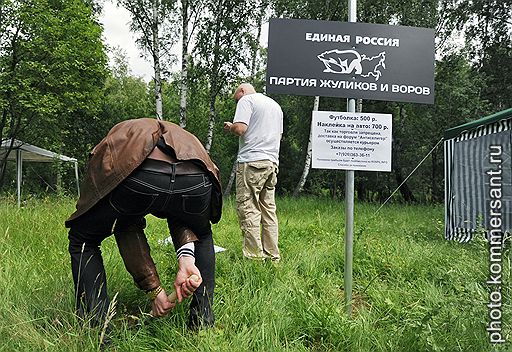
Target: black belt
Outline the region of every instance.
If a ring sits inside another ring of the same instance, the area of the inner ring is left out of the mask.
[[[139,167],[139,169],[144,170],[156,172],[160,173],[180,175],[197,174],[205,174],[205,169],[197,165],[190,161],[185,161],[173,163],[172,164],[167,162],[158,160],[150,159],[146,159]]]

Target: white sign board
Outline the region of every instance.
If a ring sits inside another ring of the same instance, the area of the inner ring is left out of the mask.
[[[314,111],[312,123],[312,167],[322,169],[335,169],[369,171],[391,171],[392,114],[361,113]]]

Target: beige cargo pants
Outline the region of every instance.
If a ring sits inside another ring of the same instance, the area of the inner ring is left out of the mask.
[[[236,197],[237,211],[240,225],[243,235],[243,246],[242,250],[245,257],[258,260],[262,260],[269,258],[274,261],[280,260],[280,252],[278,246],[278,220],[276,215],[275,192],[275,186],[277,182],[278,166],[267,159],[262,161],[248,162],[238,164],[236,175]]]

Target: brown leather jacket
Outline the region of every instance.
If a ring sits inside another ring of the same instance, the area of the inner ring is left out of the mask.
[[[174,150],[178,160],[193,160],[201,162],[207,169],[212,177],[215,190],[221,194],[220,175],[219,168],[213,163],[199,140],[192,134],[173,123],[147,118],[142,118],[124,121],[114,126],[107,135],[90,153],[86,174],[81,186],[80,198],[77,203],[76,210],[66,221],[66,227],[70,227],[70,222],[82,215],[91,208],[101,199],[108,194],[141,164],[156,146],[158,140],[162,135],[166,144]],[[211,221],[216,224],[220,219],[222,204],[217,203],[222,201],[217,199],[213,205]]]
[[[146,118],[124,121],[114,126],[107,135],[92,151],[90,155],[85,178],[82,183],[81,192],[76,206],[76,210],[66,221],[66,227],[71,227],[72,221],[85,213],[90,209],[101,199],[107,195],[140,165],[154,149],[159,138],[163,137],[166,144],[173,149],[178,160],[191,160],[202,163],[211,176],[213,184],[210,221],[216,224],[220,219],[222,208],[222,195],[219,169],[212,161],[200,141],[192,134],[170,122]],[[145,237],[142,232],[130,230],[126,233],[116,234],[119,250],[127,269],[132,275],[138,287],[144,290],[152,289],[160,285],[160,280]],[[177,248],[186,243],[197,240],[197,236],[187,227],[180,226],[173,229],[173,243]]]

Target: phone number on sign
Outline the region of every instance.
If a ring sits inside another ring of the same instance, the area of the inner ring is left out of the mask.
[[[348,152],[337,152],[336,154],[337,156],[354,157],[370,157],[370,153],[366,153]]]

